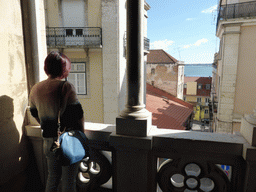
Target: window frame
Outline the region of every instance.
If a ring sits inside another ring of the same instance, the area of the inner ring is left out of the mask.
[[[74,36],[73,33],[73,29],[66,29],[66,37]]]
[[[71,64],[74,63],[85,63],[85,69],[86,73],[84,74],[86,74],[85,79],[86,77],[86,88],[87,92],[86,96],[85,94],[77,94],[79,100],[80,99],[89,99],[91,98],[90,83],[90,63],[88,58],[70,58],[71,62]]]
[[[77,85],[72,84],[74,85],[77,92],[77,95],[86,95],[88,94],[87,85],[87,76],[86,71],[87,73],[86,68],[86,62],[71,62],[71,67],[73,63],[74,64],[84,64],[84,71],[75,71],[75,72],[71,70],[69,75],[74,74],[84,74],[84,78],[85,82],[84,81],[85,87],[85,94],[83,93],[79,93],[78,90],[79,90]],[[69,79],[69,77],[66,78]]]
[[[155,68],[151,68],[151,75],[155,75]]]
[[[202,98],[201,97],[197,97],[197,103],[201,103],[202,102]],[[199,102],[199,100],[200,100],[200,101]]]
[[[83,29],[79,28],[76,28],[75,31],[76,35],[75,33],[75,36],[83,36]]]

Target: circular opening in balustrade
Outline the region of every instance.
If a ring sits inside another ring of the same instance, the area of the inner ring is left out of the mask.
[[[198,181],[194,178],[190,178],[186,180],[186,183],[189,188],[193,189],[197,187],[198,185]]]
[[[99,164],[95,163],[96,162],[91,162],[90,165],[90,170],[89,171],[93,174],[99,174],[100,170],[100,168]]]
[[[84,173],[80,172],[79,171],[78,178],[82,183],[88,183],[90,180],[90,175],[88,173]]]
[[[86,172],[88,169],[88,164],[82,161],[81,163],[80,161],[80,169],[82,172]]]
[[[214,184],[214,183],[211,179],[207,178],[204,178],[200,179],[200,184],[201,182],[200,189],[203,190],[205,192],[209,192],[213,190],[215,185]]]
[[[184,176],[183,176],[180,174],[175,174],[170,178],[172,179],[170,179],[173,186],[179,188],[183,187],[184,185]]]
[[[200,175],[201,171],[200,167],[196,164],[192,163],[191,163],[187,165],[186,164],[185,171],[188,176],[195,176],[196,177]]]

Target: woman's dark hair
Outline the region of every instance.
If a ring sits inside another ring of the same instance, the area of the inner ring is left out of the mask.
[[[65,55],[61,53],[56,51],[53,51],[49,53],[44,62],[44,68],[45,72],[47,75],[51,75],[53,78],[57,78],[62,79],[67,77],[71,69],[71,62],[69,58]]]

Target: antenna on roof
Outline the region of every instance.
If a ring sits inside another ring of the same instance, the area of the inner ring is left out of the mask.
[[[177,48],[174,48],[176,54],[176,50],[178,52],[179,56],[179,60],[181,60],[180,49],[180,47],[175,47]]]

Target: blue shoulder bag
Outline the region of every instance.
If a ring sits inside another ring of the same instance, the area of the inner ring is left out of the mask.
[[[76,163],[89,156],[89,149],[88,145],[89,143],[87,138],[85,134],[82,132],[78,130],[73,130],[60,134],[60,117],[61,99],[62,101],[61,92],[62,88],[65,82],[61,84],[60,89],[60,101],[58,119],[58,140],[55,142],[56,146],[54,150],[62,164],[63,165],[70,165]]]
[[[73,131],[65,132],[59,137],[59,141],[60,145],[61,153],[60,159],[63,165],[68,165],[73,164],[80,161],[89,155],[89,149],[87,145],[88,145],[88,140],[85,135],[85,134],[80,131],[76,130],[71,130]]]

